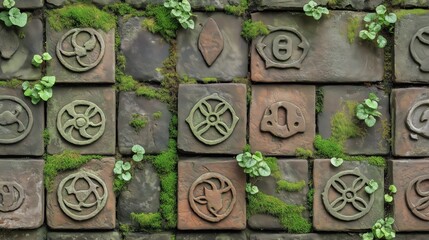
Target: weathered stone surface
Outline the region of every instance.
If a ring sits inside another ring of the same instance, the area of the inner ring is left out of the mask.
[[[243,232],[224,232],[220,233],[178,233],[176,236],[176,240],[246,240],[247,238],[245,233]]]
[[[47,209],[46,214],[48,226],[53,229],[111,229],[115,228],[115,218],[116,211],[115,206],[116,202],[115,195],[113,191],[113,184],[114,176],[113,171],[115,160],[114,158],[104,158],[99,160],[95,159],[90,161],[82,166],[78,169],[59,173],[55,178],[53,186],[53,191],[47,193]],[[90,207],[81,207],[81,211],[72,210],[67,203],[72,204],[79,204],[80,202],[85,204],[98,203]],[[81,201],[77,200],[77,193],[73,191],[81,191],[80,194],[89,194],[89,197]],[[97,197],[95,191],[99,192]],[[94,186],[97,188],[90,188]]]
[[[48,75],[55,75],[58,83],[115,83],[115,52],[114,48],[115,40],[115,29],[111,30],[107,33],[101,30],[96,31],[91,28],[78,28],[77,32],[71,32],[72,28],[58,32],[52,29],[47,21],[46,26],[46,39],[47,50],[53,58],[49,63],[47,67],[47,71]],[[77,33],[77,47],[81,47],[85,44],[87,44],[94,38],[85,30],[91,31],[95,39],[95,47],[91,50],[86,51],[85,56],[80,58],[83,63],[89,65],[89,68],[77,63],[76,56],[67,57],[63,54],[58,55],[57,45],[60,40],[61,42],[61,49],[68,52],[75,54],[76,48],[72,46],[72,36]],[[66,64],[63,64],[59,59],[63,59]],[[105,47],[104,52],[102,47],[103,43]]]
[[[429,7],[429,0],[403,0],[401,1],[393,1],[394,5],[401,5],[399,6],[407,8],[418,7]]]
[[[49,232],[47,236],[48,236],[47,240],[120,240],[121,238],[119,232],[114,231],[116,232]]]
[[[23,1],[16,1],[15,7],[19,8],[20,9],[32,9],[39,8],[43,7],[44,0],[25,0]],[[0,9],[5,9],[3,5],[4,0],[0,0]]]
[[[2,159],[0,162],[0,228],[5,229],[34,229],[42,226],[44,219],[44,197],[43,174],[44,163],[43,159],[20,160],[16,159]]]
[[[135,93],[127,92],[121,92],[119,96],[118,117],[118,144],[120,153],[128,155],[132,154],[131,149],[133,145],[138,144],[144,146],[146,153],[153,154],[159,153],[168,148],[169,134],[169,125],[172,117],[167,105],[157,100],[151,100],[140,96],[136,96]],[[133,118],[133,114],[139,114],[141,118],[147,121],[147,125],[138,131],[129,125]],[[160,118],[156,117],[160,114],[161,114]]]
[[[134,17],[126,21],[122,19],[119,26],[121,38],[121,52],[124,54],[126,62],[125,69],[125,73],[132,76],[135,79],[139,81],[150,81],[161,82],[163,75],[156,69],[163,67],[163,62],[169,55],[169,44],[158,34],[152,34],[141,25],[144,18]]]
[[[24,96],[21,89],[4,88],[0,88],[0,155],[5,156],[9,156],[13,155],[18,156],[41,156],[44,152],[44,146],[42,134],[45,125],[44,124],[45,119],[44,114],[44,104],[33,105],[30,99]]]
[[[31,230],[12,230],[8,231],[2,230],[0,233],[0,239],[15,240],[46,240],[46,235],[47,233],[46,228],[42,227],[37,229]]]
[[[48,101],[47,122],[48,130],[51,138],[47,150],[49,154],[56,154],[61,152],[66,149],[76,150],[83,154],[96,154],[111,155],[115,154],[116,128],[115,90],[110,87],[57,87],[53,89],[55,95]],[[83,124],[84,121],[80,122],[82,117],[82,113],[86,117],[93,116],[88,119],[95,124],[100,124],[102,125],[93,127],[85,125],[81,127],[77,125],[71,125],[67,128],[66,121],[71,120],[78,124]],[[83,128],[91,137],[87,138],[79,132]],[[77,111],[76,117],[69,115],[73,108]],[[65,129],[60,131],[58,117],[61,113],[61,129]],[[67,131],[73,129],[71,134]],[[104,114],[104,120],[101,118]],[[64,136],[68,136],[67,140]]]
[[[429,46],[421,42],[421,40],[427,39],[427,34],[429,34],[429,14],[424,15],[406,15],[397,22],[395,28],[395,57],[394,61],[395,71],[395,76],[394,81],[398,83],[429,83],[429,53],[428,55]]]
[[[192,9],[197,9],[204,10],[206,6],[215,6],[217,10],[218,9],[223,9],[227,5],[238,5],[240,2],[240,0],[189,0],[190,5],[191,3]],[[144,8],[149,4],[163,4],[164,0],[125,0],[126,3],[128,3],[134,7],[139,8]]]
[[[429,156],[429,135],[427,121],[427,110],[429,98],[429,89],[425,88],[406,88],[402,89],[393,89],[391,99],[392,114],[394,114],[393,119],[394,132],[393,139],[393,154],[396,156]]]
[[[243,20],[235,16],[229,15],[222,13],[195,13],[196,17],[195,21],[195,29],[191,30],[179,30],[177,38],[177,48],[178,60],[176,70],[182,76],[187,76],[201,81],[216,80],[222,82],[231,82],[234,78],[241,77],[246,77],[248,73],[248,47],[246,42],[240,35]],[[199,48],[198,42],[200,38],[200,34],[207,22],[213,21],[209,19],[214,20],[218,27],[224,40],[224,45],[223,50],[211,66],[207,64]]]
[[[361,238],[358,233],[354,234],[349,233],[345,234],[338,233],[334,234],[318,234],[314,233],[304,234],[281,234],[259,233],[254,233],[256,234],[251,234],[250,239],[251,240],[360,240]]]
[[[388,154],[390,149],[388,141],[389,137],[390,124],[389,101],[389,97],[385,92],[374,87],[354,86],[349,85],[343,86],[324,86],[322,89],[324,95],[322,112],[318,113],[317,124],[319,130],[319,134],[324,138],[329,138],[332,134],[332,121],[336,114],[352,119],[352,121],[356,121],[362,130],[362,136],[359,136],[347,139],[343,144],[345,152],[352,155],[362,154],[367,155],[373,155]],[[355,106],[368,98],[369,93],[374,93],[380,98],[378,110],[382,113],[381,118],[377,118],[377,122],[375,126],[369,128],[361,121],[355,117]]]
[[[307,206],[308,180],[308,163],[306,160],[298,159],[279,159],[278,161],[279,169],[282,175],[282,179],[283,179],[289,182],[298,182],[304,180],[305,182],[303,189],[297,192],[289,192],[281,190],[277,191],[277,181],[273,176],[260,178],[255,184],[261,192],[274,196],[289,204]],[[278,219],[269,215],[254,215],[249,217],[248,223],[251,228],[257,230],[267,229],[268,230],[285,230],[280,224]],[[309,219],[309,213],[305,210],[304,215]]]
[[[372,42],[362,41],[356,36],[355,41],[352,45],[347,38],[348,19],[356,17],[362,19],[365,13],[347,12],[336,12],[332,11],[328,18],[323,18],[317,22],[309,21],[309,17],[304,14],[296,13],[252,13],[252,20],[261,21],[270,26],[279,28],[278,30],[274,30],[267,36],[259,37],[252,41],[251,60],[251,77],[253,81],[262,82],[371,82],[383,80],[383,65],[384,59],[383,50],[378,49]],[[292,46],[282,43],[291,38]],[[258,45],[261,50],[256,50]]]
[[[212,229],[218,230],[223,229],[240,230],[246,228],[246,213],[245,184],[246,178],[244,172],[233,159],[226,159],[190,158],[179,161],[178,168],[178,230],[185,230]],[[212,238],[203,238],[207,240]]]
[[[281,1],[275,0],[252,0],[252,5],[258,10],[269,10],[298,9],[302,9],[304,5],[309,2],[305,0],[285,0]],[[320,5],[327,5],[331,8],[340,9],[345,9],[364,10],[373,9],[384,2],[384,0],[345,0],[339,1],[335,4],[331,4],[326,0],[317,0],[316,2]]]
[[[174,235],[172,233],[168,233],[164,232],[162,233],[154,233],[150,234],[140,233],[130,233],[126,235],[125,236],[124,240],[169,240],[173,239]]]
[[[415,233],[411,234],[396,234],[396,236],[395,240],[425,240],[429,238],[429,234],[422,234]]]
[[[136,168],[133,173],[133,177],[127,185],[125,190],[121,191],[120,195],[118,199],[117,212],[117,217],[120,224],[134,224],[130,216],[132,212],[138,213],[142,212],[149,213],[157,212],[159,209],[160,181],[158,176],[153,166],[149,163],[143,163],[143,169]]]
[[[215,154],[236,154],[241,153],[246,143],[246,127],[247,121],[246,98],[246,86],[243,84],[219,84],[201,85],[180,85],[178,100],[179,104],[178,111],[178,148],[185,152]],[[211,109],[206,109],[209,104]]]
[[[315,134],[315,86],[293,85],[254,85],[252,88],[252,99],[250,113],[249,142],[253,151],[260,151],[268,155],[285,155],[294,156],[296,148],[300,148],[313,149],[313,142]]]
[[[0,38],[2,39],[0,42],[0,80],[9,80],[13,78],[16,78],[24,80],[36,80],[41,78],[41,68],[36,68],[31,64],[33,56],[36,54],[41,54],[43,51],[43,25],[40,14],[33,14],[25,27],[21,31],[25,38],[19,38],[20,35],[15,28],[6,28],[3,23],[0,26]],[[16,1],[19,2],[27,2],[25,1]]]
[[[67,4],[71,4],[73,3],[80,2],[77,0],[46,0],[46,3],[48,7],[61,7]],[[120,0],[92,0],[92,4],[93,3],[99,6],[104,6],[106,5],[120,2]]]
[[[352,231],[357,230],[370,229],[375,222],[384,216],[384,178],[383,169],[378,167],[372,166],[364,162],[345,162],[338,168],[332,166],[329,159],[318,159],[314,161],[313,174],[314,189],[313,216],[313,226],[316,231]],[[364,189],[367,183],[372,179],[378,183],[379,188],[372,194],[368,194]],[[333,204],[338,210],[332,208],[327,208]],[[359,206],[360,210],[354,206]]]

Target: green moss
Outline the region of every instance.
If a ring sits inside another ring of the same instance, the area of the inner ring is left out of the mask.
[[[157,27],[155,19],[151,18],[147,18],[143,19],[141,23],[142,27],[143,27],[149,31],[149,32],[154,33],[156,32]]]
[[[133,229],[129,224],[119,224],[119,229],[122,233],[126,234],[134,230]]]
[[[131,213],[131,218],[138,223],[141,229],[148,231],[161,229],[162,225],[162,218],[160,213]]]
[[[188,77],[190,76],[185,75],[185,77],[184,75],[182,79],[181,77],[180,83],[183,84],[196,84],[198,83],[196,79],[194,78]]]
[[[310,159],[314,158],[313,153],[313,151],[309,149],[299,148],[298,147],[295,151],[296,158],[297,157],[303,159]]]
[[[155,24],[147,29],[153,33],[158,33],[162,36],[168,41],[170,41],[176,37],[176,31],[180,28],[180,24],[170,13],[170,9],[165,8],[164,6],[158,5],[148,5],[145,12],[145,16],[154,20]]]
[[[201,79],[203,80],[202,81],[207,84],[208,83],[216,83],[218,81],[217,78],[213,77],[205,77]]]
[[[382,128],[382,133],[381,131],[382,138],[388,142],[391,142],[391,127],[390,123],[387,119],[383,119],[381,120]]]
[[[314,188],[312,187],[311,186],[307,194],[307,207],[309,210],[310,216],[313,216],[313,210],[314,194]]]
[[[392,5],[399,5],[405,2],[403,1],[405,0],[392,0]]]
[[[225,11],[226,13],[238,16],[244,16],[248,8],[248,0],[240,0],[240,1],[239,5],[225,5]]]
[[[99,9],[93,5],[86,4],[82,3],[77,3],[72,5],[67,5],[64,7],[59,9],[47,11],[48,17],[48,21],[50,25],[54,30],[59,31],[66,29],[91,27],[89,28],[101,29],[107,32],[112,29],[116,27],[116,17],[113,15]]]
[[[113,188],[115,193],[120,193],[124,188],[127,184],[128,183],[124,180],[117,178],[114,179]]]
[[[137,96],[141,96],[145,97],[149,99],[157,99],[163,102],[168,103],[170,98],[169,92],[164,89],[160,88],[155,88],[151,86],[145,85],[139,85],[136,90],[135,92]]]
[[[152,115],[153,119],[155,120],[159,120],[162,116],[162,112],[160,111],[156,111],[158,112],[154,112]]]
[[[366,162],[371,165],[379,167],[386,167],[386,161],[383,157],[375,156],[345,156],[343,159],[347,161],[355,161]]]
[[[297,182],[291,182],[282,179],[282,180],[277,181],[277,192],[281,191],[294,192],[298,192],[302,190],[306,185],[305,179]]]
[[[323,111],[324,97],[324,93],[322,88],[318,87],[316,90],[316,113],[321,113]]]
[[[126,16],[126,15],[137,16],[143,16],[144,14],[145,13],[134,8],[130,5],[126,3],[115,3],[107,5],[102,9],[115,15]]]
[[[261,21],[256,21],[248,20],[243,23],[242,28],[241,36],[247,40],[251,40],[259,36],[261,36],[268,35],[270,31],[269,30],[267,26]]]
[[[360,28],[361,24],[362,21],[360,17],[351,17],[348,19],[347,30],[347,36],[350,44],[353,44],[358,34],[358,29]]]
[[[365,128],[358,125],[358,121],[355,117],[355,109],[358,103],[351,101],[347,101],[344,105],[342,110],[335,113],[331,120],[331,137],[343,145],[347,139],[357,137],[363,137],[366,133]]]
[[[76,169],[93,159],[101,159],[103,156],[93,155],[81,155],[77,152],[68,150],[66,150],[62,153],[57,155],[48,155],[45,162],[44,171],[44,184],[49,193],[53,191],[53,186],[54,180],[58,173],[64,171]]]
[[[22,86],[23,81],[16,79],[12,79],[10,80],[4,81],[0,81],[0,87],[11,88],[21,88]]]
[[[44,144],[45,146],[49,144],[50,142],[50,133],[48,129],[46,127],[43,131],[42,135],[43,137]]]
[[[398,21],[402,19],[404,17],[408,15],[425,15],[429,13],[429,10],[427,9],[400,9],[402,10],[397,10],[393,12],[397,15]]]
[[[271,170],[271,176],[275,178],[277,180],[281,180],[282,178],[282,174],[278,165],[277,158],[273,157],[267,157],[264,159],[266,163],[267,163]]]
[[[243,147],[243,152],[251,152],[251,148],[250,144],[246,144],[244,148]]]
[[[149,120],[147,116],[144,116],[140,114],[136,113],[134,113],[133,115],[132,113],[132,118],[130,122],[129,123],[130,126],[133,127],[136,132],[138,132],[142,129],[148,124]]]
[[[208,6],[205,6],[204,10],[207,12],[212,12],[216,11],[216,7],[212,5]]]
[[[137,89],[139,82],[133,79],[133,77],[129,75],[125,75],[123,72],[118,69],[116,71],[116,86],[119,91],[132,91]]]

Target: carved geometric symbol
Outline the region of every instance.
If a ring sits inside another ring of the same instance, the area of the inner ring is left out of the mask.
[[[220,173],[210,172],[202,175],[197,179],[194,182],[189,190],[188,200],[193,211],[201,218],[211,222],[219,222],[228,216],[232,211],[236,202],[236,190],[231,181]]]
[[[374,202],[374,194],[369,194],[363,189],[369,181],[364,175],[360,173],[359,169],[355,168],[354,170],[343,171],[330,178],[327,183],[322,194],[324,206],[329,213],[336,218],[345,221],[352,221],[361,218],[369,212]],[[345,180],[350,183],[352,184],[347,184]]]
[[[420,70],[424,72],[429,72],[429,26],[422,28],[419,30],[417,32],[413,37],[410,44],[410,51],[413,58],[420,66]]]
[[[108,197],[108,193],[106,185],[104,181],[96,175],[82,171],[77,173],[71,174],[62,180],[59,185],[57,192],[58,201],[61,209],[66,215],[75,220],[80,221],[89,219],[95,216],[105,207]]]
[[[104,113],[97,105],[91,102],[83,100],[75,100],[62,108],[58,114],[57,121],[57,128],[63,138],[72,143],[78,145],[87,145],[99,139],[103,134],[105,130],[105,123],[106,121]]]
[[[24,190],[23,189],[21,185],[20,185],[16,182],[0,181],[0,212],[6,212],[13,211],[19,208],[22,204],[25,198]]]
[[[4,96],[3,94],[0,98],[0,144],[9,144],[18,142],[25,138],[30,132],[32,128],[33,124],[33,117],[32,113],[30,109],[25,102],[18,98],[13,96]]]
[[[198,46],[201,53],[204,59],[208,66],[211,66],[222,52],[224,47],[224,41],[223,36],[217,24],[213,18],[209,18],[203,28],[199,36]]]
[[[213,145],[221,143],[231,135],[239,119],[231,105],[222,98],[216,93],[212,94],[212,95],[202,98],[195,104],[186,120],[189,125],[194,136],[202,142],[208,145]]]
[[[63,65],[68,69],[72,71],[79,72],[84,72],[89,70],[97,66],[103,58],[105,50],[105,44],[102,35],[95,30],[91,28],[76,28],[69,31],[62,36],[57,45],[56,52],[58,58]]]
[[[14,30],[7,27],[2,24],[0,24],[0,40],[1,38],[0,45],[0,56],[5,59],[10,59],[17,51],[20,45],[20,41],[17,35]]]
[[[412,211],[414,215],[425,221],[429,221],[429,175],[422,175],[424,176],[417,177],[410,182],[407,188],[406,193],[406,198],[408,207]]]
[[[268,26],[270,34],[259,39],[256,47],[257,51],[264,60],[266,68],[295,68],[299,69],[308,52],[310,47],[309,43],[305,37],[299,32],[295,29],[290,27],[276,27]]]
[[[272,104],[266,108],[264,115],[261,122],[261,131],[269,132],[274,135],[281,138],[287,138],[292,136],[298,133],[304,132],[306,128],[305,120],[301,110],[298,106],[289,102],[285,101],[281,101]],[[281,119],[283,116],[279,116],[279,111],[281,108],[284,112],[284,116],[285,119]]]
[[[407,126],[412,133],[410,133],[410,138],[414,140],[418,140],[418,135],[422,136],[426,138],[429,138],[429,99],[425,99],[427,100],[422,100],[415,103],[409,111],[407,115],[406,122]]]

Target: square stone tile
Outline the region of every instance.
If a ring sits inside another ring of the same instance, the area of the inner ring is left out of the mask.
[[[41,156],[44,152],[43,131],[45,127],[44,104],[40,103],[36,105],[32,105],[30,98],[24,97],[22,89],[4,88],[0,88],[0,156],[9,156],[13,155],[18,156]]]
[[[394,114],[393,121],[394,130],[393,143],[393,154],[396,156],[429,156],[429,135],[427,121],[428,117],[426,113],[427,111],[427,106],[429,102],[429,88],[404,88],[402,89],[393,89],[391,99],[392,114]]]
[[[27,230],[2,230],[0,233],[0,239],[15,240],[46,240],[47,236],[47,231],[45,227],[40,227],[42,228]]]
[[[240,232],[234,231],[228,232],[222,231],[222,233],[198,233],[196,231],[192,232],[181,232],[177,233],[176,238],[176,240],[218,240],[222,239],[229,240],[247,240],[247,236],[246,236],[245,232]]]
[[[402,1],[396,4],[397,5],[398,5],[405,8],[422,7],[429,7],[429,0],[402,0]]]
[[[384,177],[383,168],[376,167],[363,162],[353,162],[345,161],[341,166],[337,168],[331,165],[330,159],[317,159],[314,161],[313,174],[314,190],[313,213],[313,226],[316,231],[353,231],[370,229],[377,220],[384,217]],[[364,189],[368,182],[373,179],[378,183],[379,188],[372,194],[368,194]]]
[[[30,17],[26,26],[21,31],[25,38],[20,38],[20,32],[15,28],[8,28],[2,23],[0,26],[0,37],[1,41],[0,46],[0,80],[9,80],[15,78],[23,80],[37,80],[41,78],[41,68],[37,68],[32,65],[32,59],[35,54],[43,54],[43,25],[40,14],[35,13]],[[25,1],[16,1],[19,2],[27,2]]]
[[[66,149],[76,150],[82,154],[90,154],[115,155],[116,127],[116,101],[115,90],[111,87],[55,87],[53,97],[48,101],[47,120],[47,124],[51,139],[47,148],[48,154],[57,154]]]
[[[57,83],[115,83],[115,30],[113,29],[106,33],[101,30],[97,30],[90,28],[80,28],[68,29],[58,32],[51,28],[48,21],[46,21],[46,42],[47,50],[53,58],[49,63],[47,69],[47,75],[52,75],[56,76]],[[73,35],[76,37],[76,45],[82,47],[86,45],[91,49],[84,52],[84,55],[78,58],[75,53],[76,49],[72,44]],[[96,44],[90,44],[94,42]]]
[[[79,0],[46,0],[46,3],[48,7],[61,7],[67,4],[70,4],[79,2]],[[98,6],[103,6],[120,2],[120,0],[92,0],[87,2],[91,2],[94,4]]]
[[[394,81],[398,83],[420,83],[425,84],[429,83],[429,61],[428,63],[429,55],[429,47],[421,41],[425,39],[429,33],[429,14],[424,15],[407,15],[397,22],[395,28],[395,52],[394,56],[395,76]]]
[[[191,5],[193,10],[198,9],[204,10],[206,6],[215,6],[217,10],[218,9],[224,9],[225,5],[239,5],[240,1],[241,0],[188,0]],[[137,8],[144,8],[149,4],[163,4],[164,0],[125,0],[125,2]]]
[[[108,240],[121,240],[121,234],[118,232],[114,231],[112,232],[49,232],[47,236],[47,240],[73,240],[77,239],[82,240],[103,240],[101,239]]]
[[[202,229],[219,230],[225,229],[236,230],[241,230],[246,228],[246,208],[245,189],[246,177],[243,171],[233,159],[225,158],[190,158],[180,160],[178,166],[178,224],[177,226],[179,230],[198,230]]]
[[[320,135],[324,138],[329,138],[332,133],[332,121],[336,114],[341,114],[356,122],[362,131],[363,135],[348,139],[343,143],[344,150],[347,154],[356,155],[362,154],[365,155],[377,155],[388,154],[390,149],[388,141],[389,135],[383,136],[386,130],[390,130],[389,96],[382,90],[372,87],[346,85],[326,86],[321,88],[324,95],[322,112],[318,113],[317,124]],[[366,126],[364,122],[356,118],[354,105],[355,106],[368,98],[369,93],[375,93],[380,99],[378,110],[382,113],[381,117],[377,119],[376,125],[370,128]]]
[[[246,126],[247,122],[246,95],[246,86],[243,84],[216,84],[204,85],[190,84],[188,85],[180,85],[178,100],[179,104],[178,115],[178,148],[185,152],[194,153],[217,154],[236,154],[241,153],[246,143]]]
[[[287,9],[302,10],[303,6],[309,2],[306,0],[281,0],[283,1],[275,0],[251,0],[252,5],[259,11],[264,10],[282,10]],[[327,5],[331,8],[338,9],[345,9],[364,10],[368,10],[375,9],[379,5],[385,2],[384,0],[343,0],[339,1],[335,4],[328,4],[329,1],[325,0],[317,0],[316,2],[320,5]],[[419,1],[417,0],[410,0],[413,1]],[[404,1],[410,1],[406,0]]]
[[[305,14],[280,12],[276,13],[252,13],[252,21],[261,21],[266,24],[273,27],[269,35],[257,38],[252,41],[251,54],[251,80],[258,82],[361,82],[375,82],[383,80],[384,68],[384,52],[371,42],[361,41],[357,35],[355,41],[352,45],[346,36],[349,19],[354,17],[363,18],[365,13],[342,11],[331,11],[329,15],[316,22],[310,20]],[[286,45],[287,40],[290,39],[291,43]]]
[[[250,111],[249,142],[253,151],[260,151],[268,155],[280,155],[295,156],[295,152],[296,148],[300,148],[313,149],[313,142],[315,135],[315,86],[305,85],[256,85],[252,86],[252,99]]]
[[[234,78],[241,77],[247,77],[248,73],[248,46],[241,34],[243,19],[235,16],[217,12],[211,12],[209,13],[193,13],[196,15],[195,22],[195,29],[179,30],[177,37],[177,50],[178,60],[176,69],[180,76],[187,76],[202,81],[207,81],[207,79],[215,79],[221,82],[231,82]]]
[[[116,200],[113,188],[114,175],[113,170],[115,162],[115,158],[92,159],[78,169],[59,173],[55,178],[52,192],[47,192],[47,211],[46,213],[48,226],[53,229],[115,229],[116,207]],[[84,204],[89,205],[86,208]],[[85,198],[82,196],[89,196]]]
[[[43,7],[44,0],[25,0],[19,1],[20,0],[16,1],[15,7],[19,8],[20,9],[32,9],[39,8]],[[3,5],[4,0],[0,0],[0,9],[5,9]]]
[[[44,219],[44,194],[43,177],[44,159],[31,159],[27,160],[21,159],[0,159],[0,228],[5,229],[31,229],[38,228],[43,225]]]
[[[260,191],[266,194],[274,196],[289,204],[307,206],[308,180],[308,161],[301,159],[279,159],[278,163],[283,179],[289,182],[298,182],[304,180],[305,182],[305,187],[301,190],[297,192],[277,191],[277,181],[273,176],[259,178],[255,185],[257,185]],[[259,214],[248,217],[248,223],[251,228],[257,230],[285,230],[280,223],[278,219],[270,215]],[[309,221],[309,212],[305,210],[304,215]]]
[[[146,153],[153,154],[157,154],[167,149],[169,140],[169,126],[172,116],[168,109],[168,105],[157,100],[153,99],[148,99],[144,97],[137,96],[132,92],[121,92],[119,96],[118,117],[118,143],[120,154],[132,155],[131,148],[136,144],[144,146]],[[141,129],[137,131],[136,129],[130,126],[134,114],[138,114],[143,119],[148,123]]]
[[[329,234],[319,234],[315,233],[301,234],[289,234],[285,233],[281,234],[281,233],[276,234],[270,233],[252,233],[250,236],[250,240],[305,240],[360,240],[362,239],[359,235],[358,233],[351,233],[343,234],[339,233]]]

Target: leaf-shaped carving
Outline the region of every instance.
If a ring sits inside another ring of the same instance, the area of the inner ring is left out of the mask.
[[[209,18],[203,28],[199,36],[198,46],[201,53],[204,59],[208,66],[211,66],[222,52],[224,47],[224,40],[221,32],[217,24],[213,18]]]
[[[0,49],[1,57],[5,58],[6,59],[10,59],[17,50],[19,46],[19,39],[15,32],[11,29],[8,29],[3,26],[3,24],[0,24]]]

